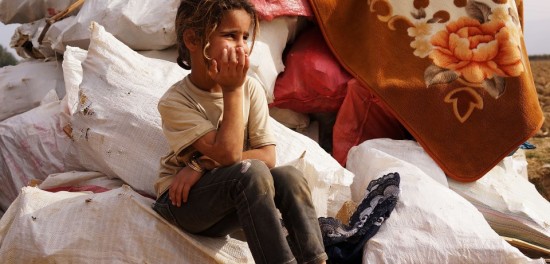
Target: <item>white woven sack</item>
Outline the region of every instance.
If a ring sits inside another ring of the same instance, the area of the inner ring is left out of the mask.
[[[382,225],[377,234],[370,239],[364,247],[363,258],[363,263],[523,263],[545,263],[543,259],[533,260],[526,257],[516,248],[507,243],[490,227],[481,214],[473,205],[457,194],[434,180],[413,164],[406,162],[377,149],[369,148],[362,144],[351,149],[348,156],[347,168],[358,176],[366,178],[360,186],[354,186],[353,189],[366,189],[366,185],[372,180],[392,172],[398,172],[401,177],[400,187],[401,193],[397,204],[391,215]]]
[[[375,139],[364,141],[361,145],[363,149],[376,149],[388,154],[400,160],[413,164],[420,169],[427,175],[444,186],[448,188],[447,178],[445,174],[441,169],[416,141],[408,140],[395,140],[387,138],[378,138],[380,139]],[[353,200],[360,201],[364,195],[365,188],[369,183],[371,179],[367,177],[356,177],[351,188]]]
[[[44,18],[50,17],[64,10],[78,0],[0,0],[0,21],[5,24],[18,23],[29,23]]]
[[[529,179],[528,172],[528,164],[526,156],[525,151],[524,149],[518,149],[512,154],[511,159],[511,161],[512,167],[515,172],[516,173],[526,179]]]
[[[269,110],[269,115],[279,122],[287,127],[292,129],[298,132],[305,132],[308,128],[310,124],[310,119],[309,115],[303,113],[299,113],[289,109],[280,108],[276,107],[270,107]]]
[[[51,174],[65,171],[64,155],[67,151],[71,140],[63,131],[61,125],[68,117],[61,110],[60,101],[44,105],[0,122],[0,208],[6,209],[17,196],[21,188],[27,185],[31,179],[44,179]]]
[[[100,0],[86,0],[75,18],[56,26],[54,24],[52,32],[49,32],[46,37],[54,49],[59,51],[63,51],[65,46],[74,46],[86,49],[90,39],[89,26],[92,20],[104,26],[108,32],[112,34],[118,39],[134,50],[160,50],[168,48],[176,43],[175,30],[174,22],[176,17],[176,12],[180,2],[179,0],[169,0],[165,1],[151,0],[112,0],[108,1]]]
[[[72,169],[83,170],[100,171],[111,177],[119,177],[135,189],[154,195],[153,185],[158,176],[160,158],[168,152],[169,148],[161,130],[160,116],[157,110],[158,100],[170,86],[184,77],[188,72],[183,70],[175,63],[143,57],[116,39],[100,25],[92,23],[92,37],[86,60],[82,63],[83,71],[83,79],[79,92],[79,102],[76,113],[71,117],[73,143],[69,153],[79,161],[80,166]]]
[[[57,92],[58,98],[63,98],[65,91],[61,63],[54,61],[46,62],[35,60],[22,62],[14,66],[7,66],[0,68],[0,121],[15,115],[37,107],[48,92],[53,89]]]
[[[127,186],[106,192],[94,194],[60,192],[52,193],[31,187],[23,188],[21,194],[7,211],[0,221],[0,263],[179,263],[254,263],[246,242],[227,237],[219,238],[212,238],[190,235],[180,230],[163,219],[150,207],[153,201],[140,195]]]
[[[280,17],[269,21],[260,21],[260,31],[256,38],[252,52],[250,55],[250,68],[248,74],[260,81],[265,90],[268,103],[273,102],[274,98],[273,93],[277,76],[284,70],[284,66],[282,58],[283,51],[288,43],[293,41],[299,26],[299,17]]]
[[[312,198],[318,217],[335,216],[342,206],[344,202],[351,199],[350,190],[350,186],[353,181],[354,174],[342,167],[336,160],[320,147],[318,143],[307,137],[290,129],[270,118],[270,123],[277,141],[276,154],[277,166],[282,165],[292,165],[303,171],[312,192]]]
[[[293,40],[300,26],[303,22],[299,17],[280,17],[270,21],[260,21],[260,31],[256,38],[252,52],[250,56],[250,68],[247,74],[257,79],[262,85],[266,93],[268,103],[273,102],[273,92],[277,76],[284,70],[284,65],[282,59],[282,53],[287,44]],[[147,57],[162,59],[173,62],[176,62],[178,55],[176,47],[160,51],[140,51],[139,53]]]
[[[77,111],[77,107],[79,102],[79,97],[78,95],[79,87],[82,82],[83,75],[82,62],[86,59],[87,51],[76,47],[67,47],[67,49],[63,55],[63,60],[62,64],[64,81],[65,85],[65,96],[62,100],[62,104],[66,113],[73,114]]]
[[[10,46],[13,47],[19,56],[26,59],[51,60],[57,60],[56,56],[60,58],[61,53],[57,53],[52,49],[51,44],[48,40],[39,42],[40,35],[46,27],[47,23],[45,18],[25,24],[23,24],[16,29],[10,41]]]
[[[475,182],[469,183],[462,183],[449,179],[449,187],[472,203],[484,216],[494,230],[501,235],[518,239],[541,246],[545,248],[550,248],[550,204],[523,175],[519,174],[514,166],[514,157],[507,157],[480,179]]]
[[[66,187],[71,187],[94,186],[101,187],[107,189],[114,189],[119,188],[123,186],[123,182],[119,179],[115,178],[111,178],[104,174],[99,172],[70,171],[71,172],[66,172],[51,174],[42,182],[37,186],[43,190],[48,190],[53,188]]]
[[[177,49],[175,46],[164,50],[156,50],[138,51],[138,53],[146,57],[151,58],[160,59],[168,61],[175,63],[177,63],[178,53]]]

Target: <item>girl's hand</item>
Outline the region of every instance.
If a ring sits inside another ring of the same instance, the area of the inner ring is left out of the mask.
[[[181,206],[181,202],[186,203],[188,199],[188,195],[190,190],[195,183],[199,180],[202,174],[186,166],[179,171],[175,176],[169,188],[169,197],[172,202],[172,205],[179,207]]]
[[[211,170],[212,170],[221,166],[219,163],[212,159],[204,155],[197,159],[199,160],[201,165],[203,165],[204,169],[208,171]]]
[[[221,59],[218,63],[217,59],[212,59],[209,71],[210,77],[221,87],[223,92],[229,92],[241,87],[244,82],[249,66],[249,58],[242,47],[227,47],[223,50]]]

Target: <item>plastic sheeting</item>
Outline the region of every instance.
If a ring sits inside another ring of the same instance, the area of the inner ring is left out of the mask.
[[[113,0],[109,1],[97,0],[86,0],[77,15],[73,18],[69,18],[64,22],[54,23],[46,35],[46,39],[51,43],[53,49],[62,52],[65,46],[73,46],[86,49],[90,40],[89,27],[91,22],[94,21],[104,26],[106,30],[134,50],[160,50],[168,48],[176,43],[175,28],[174,23],[177,9],[179,5],[180,1],[176,0],[160,1],[154,0]]]
[[[250,65],[248,74],[260,81],[266,92],[266,96],[268,103],[273,102],[275,84],[278,76],[285,68],[282,57],[283,51],[289,42],[293,42],[297,33],[302,27],[303,21],[295,17],[280,17],[269,22],[263,21],[260,22],[260,31],[256,38],[252,52],[250,55]]]
[[[61,172],[66,170],[64,155],[67,151],[71,140],[63,131],[61,125],[68,117],[61,111],[62,105],[58,101],[32,109],[25,113],[13,117],[0,122],[0,208],[7,209],[10,204],[17,196],[21,188],[28,185],[31,179],[45,179],[49,174]]]
[[[26,186],[0,221],[0,262],[5,263],[160,263],[253,263],[253,259],[246,243],[229,237],[212,238],[190,235],[178,229],[160,217],[151,207],[153,200],[140,195],[127,186],[113,190],[96,194],[62,192],[52,193]]]
[[[65,93],[62,68],[60,62],[52,61],[48,62],[40,61],[26,61],[14,66],[7,66],[0,68],[0,102],[0,121],[13,116],[17,114],[25,112],[38,106],[46,94],[53,89],[57,94],[58,98],[62,98]]]
[[[449,187],[472,203],[484,216],[495,231],[501,235],[522,240],[546,248],[550,248],[550,204],[523,175],[519,174],[514,166],[514,157],[507,157],[480,179],[475,182],[469,183],[465,183],[459,182],[449,179]]]
[[[379,139],[368,140],[360,144],[362,149],[374,149],[383,152],[396,158],[401,161],[413,164],[428,176],[445,187],[448,187],[447,177],[440,167],[435,162],[416,141],[408,140],[395,140],[387,138],[381,138]],[[364,187],[361,190],[361,186],[367,186],[370,180],[370,177],[356,177],[352,186],[353,201],[362,199]]]
[[[99,171],[111,177],[118,177],[137,190],[154,196],[153,185],[157,178],[160,158],[168,152],[168,147],[160,126],[160,117],[156,108],[159,99],[166,89],[186,74],[176,63],[146,58],[133,51],[104,30],[102,26],[94,23],[92,41],[85,60],[82,64],[84,77],[80,86],[77,110],[71,119],[73,142],[70,147],[70,156],[77,158],[69,163],[78,165],[71,169]],[[277,140],[277,165],[288,164],[298,166],[305,171],[310,183],[319,216],[334,216],[345,201],[349,199],[349,187],[354,176],[340,165],[313,140],[291,130],[272,120],[273,132]]]
[[[158,100],[170,86],[184,77],[188,72],[180,68],[177,64],[161,60],[147,58],[138,54],[118,40],[101,26],[94,23],[92,27],[92,36],[86,59],[82,62],[83,72],[83,80],[79,88],[77,112],[71,117],[73,143],[70,148],[70,155],[75,158],[80,166],[72,169],[100,171],[111,177],[118,177],[137,190],[154,195],[153,185],[158,176],[159,158],[168,152],[168,145],[162,133],[160,116],[157,110]]]
[[[47,190],[67,188],[74,188],[90,186],[98,187],[104,189],[114,189],[122,187],[125,184],[119,179],[115,178],[111,178],[99,172],[91,172],[73,171],[69,171],[71,172],[66,172],[51,174],[43,181],[37,186],[43,190]]]
[[[312,198],[318,217],[324,217],[329,216],[334,217],[346,201],[351,199],[350,193],[350,186],[354,177],[352,173],[341,166],[313,140],[288,128],[271,118],[270,123],[277,141],[276,154],[277,166],[282,165],[291,165],[296,167],[303,172],[312,193]]]
[[[85,59],[87,55],[87,51],[76,47],[67,47],[67,50],[65,51],[62,64],[64,81],[65,85],[66,95],[62,100],[63,111],[67,113],[72,115],[77,111],[77,107],[79,102],[78,93],[79,87],[82,82],[83,74],[82,63]],[[67,124],[63,124],[64,127]]]
[[[18,27],[15,31],[10,42],[10,46],[13,47],[19,56],[26,59],[32,58],[37,59],[43,59],[55,57],[56,55],[50,46],[46,44],[40,45],[39,40],[40,35],[46,26],[46,19],[41,19],[30,23],[24,24]]]
[[[303,132],[307,130],[310,125],[310,117],[305,114],[296,112],[289,109],[284,109],[275,107],[271,107],[269,110],[269,115],[279,122],[287,127],[292,129],[298,132]]]
[[[368,241],[364,249],[363,262],[370,263],[545,263],[543,259],[532,260],[523,255],[518,249],[510,245],[495,232],[484,219],[482,214],[470,203],[456,193],[437,182],[416,166],[386,153],[382,150],[370,148],[362,144],[351,149],[348,158],[348,169],[359,177],[368,179],[357,186],[353,183],[352,190],[360,190],[365,188],[364,183],[391,172],[398,172],[401,176],[401,192],[399,201],[391,215],[380,228],[377,234]],[[354,200],[363,194],[353,193]],[[415,153],[409,153],[412,157]]]
[[[78,0],[0,0],[0,21],[5,24],[18,23],[29,23],[44,18],[50,17],[64,10]]]

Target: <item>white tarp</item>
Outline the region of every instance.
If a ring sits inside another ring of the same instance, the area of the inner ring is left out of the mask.
[[[82,83],[83,73],[82,67],[82,63],[85,59],[87,55],[87,51],[76,47],[67,47],[63,57],[62,67],[66,93],[65,97],[62,99],[63,111],[67,113],[72,115],[76,112],[79,101],[78,93],[80,84]]]
[[[28,185],[31,179],[44,179],[52,173],[64,172],[66,169],[64,157],[71,140],[62,129],[61,125],[69,118],[61,111],[62,107],[59,101],[43,105],[26,112],[0,122],[0,208],[7,209],[10,204],[17,196],[21,188]]]
[[[51,174],[43,181],[37,186],[43,190],[47,190],[57,188],[68,187],[78,187],[89,186],[100,187],[106,189],[114,189],[122,187],[125,184],[119,179],[115,178],[111,178],[99,172],[70,171],[71,172],[67,172]]]
[[[284,50],[288,43],[293,41],[297,33],[301,28],[304,21],[296,17],[280,17],[270,21],[260,21],[260,33],[256,38],[252,52],[250,56],[250,64],[249,75],[258,79],[266,91],[266,95],[268,103],[274,102],[274,90],[275,84],[278,74],[284,70],[284,66],[282,56]]]
[[[292,165],[303,171],[312,192],[312,199],[318,216],[329,216],[334,217],[345,202],[351,199],[350,185],[353,182],[354,174],[342,167],[336,160],[320,147],[318,143],[309,138],[290,129],[270,118],[270,123],[277,141],[276,154],[277,165]]]
[[[80,87],[77,111],[71,118],[74,142],[71,144],[69,156],[77,159],[70,164],[80,164],[77,170],[93,170],[102,172],[112,177],[119,177],[135,189],[154,195],[153,185],[157,178],[160,158],[168,152],[168,147],[160,127],[160,117],[156,108],[159,99],[167,88],[187,74],[174,63],[144,57],[131,50],[104,30],[100,25],[94,24],[92,40],[87,56],[83,64],[83,81]],[[344,201],[349,200],[349,187],[354,176],[341,166],[314,141],[279,124],[272,120],[272,125],[278,142],[277,149],[277,160],[279,165],[290,163],[305,169],[315,196],[315,203],[319,216],[335,215]],[[306,151],[302,162],[297,159]]]
[[[65,92],[61,62],[52,61],[47,62],[36,60],[22,62],[14,66],[7,66],[0,68],[0,121],[20,113],[22,113],[38,106],[46,95],[52,89],[56,91],[58,98],[62,98]]]
[[[25,187],[0,221],[0,263],[175,263],[254,263],[246,242],[227,237],[213,238],[191,235],[183,232],[160,217],[151,207],[153,200],[140,195],[127,186],[101,193],[93,194],[63,192],[51,193],[32,187]]]
[[[153,185],[158,173],[160,157],[166,154],[169,148],[161,130],[160,117],[157,108],[158,100],[171,85],[188,74],[175,63],[143,57],[116,39],[101,26],[94,23],[92,27],[92,38],[86,58],[82,64],[83,70],[83,80],[79,87],[77,112],[71,118],[73,144],[71,144],[69,156],[75,158],[81,166],[73,169],[100,171],[111,177],[119,177],[135,189],[154,195]]]
[[[469,183],[462,183],[449,179],[449,187],[472,203],[484,216],[495,231],[501,235],[518,239],[550,249],[550,204],[523,175],[519,174],[514,166],[514,157],[507,157],[495,167],[480,179],[475,182]]]
[[[86,0],[76,16],[57,23],[54,23],[46,35],[46,39],[51,43],[53,49],[62,52],[65,46],[73,46],[87,49],[90,38],[89,26],[92,20],[104,26],[106,30],[134,50],[162,50],[174,45],[176,43],[174,22],[180,1],[176,0],[159,1],[157,0],[112,0],[108,1],[100,0]]]
[[[363,263],[545,263],[543,259],[532,260],[523,255],[519,250],[506,242],[491,228],[482,215],[473,205],[453,191],[433,179],[422,170],[413,164],[386,153],[382,150],[368,147],[368,141],[351,149],[348,156],[347,168],[355,174],[357,179],[360,175],[364,181],[352,183],[352,190],[364,189],[369,182],[388,173],[396,172],[400,174],[401,178],[400,186],[401,192],[398,202],[390,217],[383,224],[377,234],[368,241],[364,249],[363,258]],[[413,151],[409,160],[416,160]]]
[[[5,24],[18,23],[29,23],[44,18],[48,18],[68,8],[73,3],[78,0],[0,0],[0,21]]]
[[[56,56],[61,57],[62,53],[56,53],[48,42],[40,44],[39,39],[41,33],[46,27],[46,19],[41,19],[29,23],[23,24],[16,29],[14,33],[10,42],[10,47],[14,48],[19,56],[25,59],[48,59],[52,58],[57,59]]]

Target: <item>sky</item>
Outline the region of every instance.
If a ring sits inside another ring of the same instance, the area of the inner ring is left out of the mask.
[[[550,54],[550,14],[550,0],[524,0],[524,37],[528,54],[533,55]],[[5,25],[0,22],[0,45],[6,48],[9,48],[9,43],[14,31],[19,25],[15,24]],[[14,54],[13,49],[8,49]],[[16,58],[20,58],[17,55]]]

